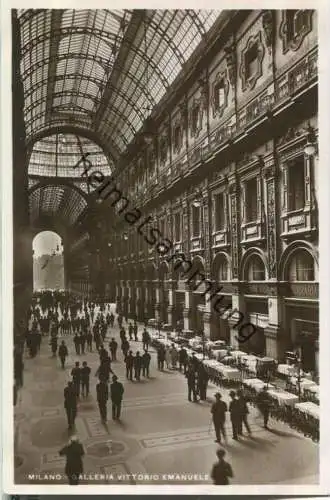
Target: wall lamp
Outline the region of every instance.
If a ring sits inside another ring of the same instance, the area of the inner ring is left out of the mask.
[[[128,234],[126,233],[123,234],[123,238],[126,242],[128,239]]]
[[[192,203],[192,205],[196,208],[200,207],[202,204],[203,197],[201,192],[197,192],[196,195],[196,197]]]
[[[309,124],[306,130],[306,144],[304,148],[304,152],[308,157],[315,156],[317,153],[317,142],[314,128]]]

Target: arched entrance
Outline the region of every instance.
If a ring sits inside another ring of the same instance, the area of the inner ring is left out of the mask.
[[[64,266],[63,251],[63,246],[61,237],[56,233],[52,231],[42,231],[35,236],[32,243],[33,253],[33,291],[52,290],[64,290],[65,288]]]

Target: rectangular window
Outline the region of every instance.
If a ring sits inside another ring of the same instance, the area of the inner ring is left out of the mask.
[[[216,84],[214,88],[214,97],[215,107],[216,109],[220,109],[221,107],[225,106],[225,88],[224,81],[222,80]]]
[[[246,222],[252,222],[257,220],[258,216],[258,212],[257,189],[257,179],[253,178],[246,182],[246,189],[245,193],[246,197]]]
[[[218,231],[224,229],[225,225],[224,201],[224,197],[223,193],[219,193],[214,196],[214,205],[215,227],[215,231]]]
[[[306,11],[302,10],[295,10],[291,9],[286,11],[286,36],[287,42],[293,41],[305,28],[308,23],[306,23]]]
[[[304,157],[299,157],[293,162],[289,165],[288,172],[288,205],[289,211],[294,211],[299,210],[304,208],[305,204],[305,185],[304,162]]]
[[[174,216],[174,234],[175,242],[180,242],[181,240],[181,215],[180,213],[176,213]]]
[[[246,71],[246,78],[247,80],[255,75],[258,71],[258,46],[256,42],[247,52],[245,57],[246,57],[245,65]]]
[[[192,206],[192,235],[193,237],[197,237],[200,236],[200,207],[198,207]]]

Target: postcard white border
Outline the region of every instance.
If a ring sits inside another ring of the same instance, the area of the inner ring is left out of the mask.
[[[330,494],[330,429],[326,418],[330,415],[330,326],[330,225],[330,168],[328,164],[330,157],[330,108],[329,103],[330,81],[329,77],[330,17],[330,2],[326,0],[303,1],[289,0],[285,1],[253,0],[229,1],[209,0],[202,2],[196,0],[184,1],[148,1],[141,3],[133,0],[123,2],[94,0],[92,8],[179,8],[208,9],[259,9],[310,8],[319,10],[319,146],[320,154],[319,165],[324,164],[319,170],[319,243],[320,265],[320,342],[321,412],[320,471],[320,484],[307,486],[281,485],[234,485],[227,487],[207,485],[194,486],[176,485],[140,485],[130,486],[108,485],[104,486],[94,485],[72,487],[68,485],[15,485],[13,479],[13,410],[12,380],[13,362],[11,353],[13,346],[12,333],[13,329],[12,266],[12,191],[11,70],[11,31],[10,8],[91,8],[91,3],[85,0],[64,2],[63,0],[44,2],[37,0],[27,2],[3,0],[1,6],[1,220],[2,251],[1,268],[2,374],[2,441],[3,459],[2,476],[3,492],[9,494],[71,494],[75,495],[94,494],[169,494],[199,494],[308,495]]]

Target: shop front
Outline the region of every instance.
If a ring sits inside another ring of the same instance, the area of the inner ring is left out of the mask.
[[[311,301],[297,301],[293,300],[286,300],[286,322],[289,334],[288,345],[292,350],[298,350],[300,357],[302,370],[306,372],[311,372],[318,376],[319,370],[319,317],[318,306]]]
[[[173,324],[175,328],[179,328],[183,329],[184,321],[185,298],[185,292],[181,291],[175,291],[175,300],[173,306]]]
[[[266,342],[265,329],[268,324],[268,297],[260,297],[245,296],[245,316],[254,327],[254,333],[245,341],[240,343],[240,348],[242,351],[262,357],[267,355],[266,350]]]
[[[212,305],[211,310],[211,331],[210,340],[214,341],[218,340],[222,340],[229,344],[230,344],[230,326],[225,314],[223,315],[216,311],[216,310]],[[221,308],[228,311],[232,310],[232,300],[231,295],[222,294]],[[215,304],[216,302],[216,297],[212,303]]]
[[[192,293],[191,316],[191,328],[194,332],[194,333],[198,334],[204,331],[204,324],[203,317],[205,305],[205,295],[197,292]]]

